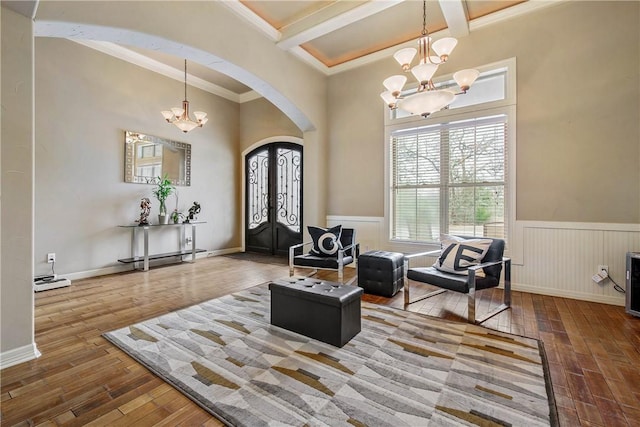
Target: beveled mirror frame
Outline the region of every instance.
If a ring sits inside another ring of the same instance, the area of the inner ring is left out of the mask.
[[[158,176],[146,176],[136,175],[136,143],[142,142],[149,144],[158,145],[162,147],[163,153],[167,150],[174,152],[177,150],[184,154],[184,162],[181,166],[179,176],[170,176],[169,178],[174,186],[191,186],[191,144],[171,140],[143,133],[131,131],[124,131],[125,137],[125,165],[124,178],[125,182],[132,183],[155,184],[158,182]],[[159,176],[165,176],[162,170]]]

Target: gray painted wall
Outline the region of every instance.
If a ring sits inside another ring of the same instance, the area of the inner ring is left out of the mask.
[[[61,37],[86,37],[156,50],[197,61],[211,68],[224,73],[248,85],[279,108],[304,131],[305,149],[305,223],[317,223],[326,217],[326,160],[327,142],[326,77],[296,57],[278,47],[253,26],[230,10],[223,2],[119,2],[103,1],[81,2],[57,1],[40,3],[36,14],[36,28],[39,34]]]
[[[436,76],[513,57],[517,57],[517,220],[619,223],[640,223],[640,217],[640,100],[640,2],[567,2],[476,31],[460,40],[447,66],[441,68]],[[328,215],[384,216],[384,106],[378,94],[383,91],[382,80],[400,70],[391,56],[385,60],[330,77],[329,82],[330,163]]]
[[[240,153],[261,140],[275,136],[290,136],[302,138],[304,133],[287,117],[271,103],[263,98],[240,104]]]
[[[1,276],[0,309],[0,354],[12,350],[34,357],[33,337],[34,313],[32,283],[33,261],[33,200],[32,196],[33,180],[33,83],[31,70],[33,65],[32,21],[2,6],[0,31],[2,63],[1,84],[1,102],[2,106],[1,123],[1,193],[0,206],[1,238],[0,261]]]
[[[192,144],[192,186],[178,188],[179,210],[185,212],[195,200],[201,204],[202,211],[198,218],[208,223],[198,226],[198,247],[209,250],[239,247],[240,216],[237,200],[240,189],[236,178],[239,126],[239,105],[189,86],[188,92],[191,109],[208,112],[209,120],[207,124],[186,134],[164,121],[159,111],[182,104],[184,84],[64,39],[36,38],[36,119],[35,262],[37,275],[50,271],[45,259],[48,252],[56,252],[56,273],[72,273],[119,265],[116,259],[130,257],[130,230],[116,227],[121,224],[131,224],[139,217],[141,197],[149,197],[152,203],[151,222],[156,222],[159,204],[152,194],[153,185],[124,183],[124,130],[132,130]],[[156,253],[176,251],[178,230],[173,229],[153,230],[150,236],[151,251]],[[167,201],[167,210],[175,209],[176,198],[172,194]]]

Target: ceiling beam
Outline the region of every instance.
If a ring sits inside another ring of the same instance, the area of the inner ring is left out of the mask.
[[[439,0],[439,4],[442,11],[451,35],[453,37],[461,37],[469,35],[469,27],[465,5],[463,0]]]
[[[22,0],[18,1],[14,0],[12,1],[6,0],[2,0],[2,5],[14,11],[15,12],[33,20],[35,17],[39,3],[39,0]]]
[[[246,6],[239,1],[241,0],[226,0],[219,3],[226,6],[238,15],[249,21],[253,26],[262,32],[273,41],[278,41],[281,37],[280,32]]]
[[[375,0],[363,2],[343,1],[336,2],[303,19],[292,24],[282,30],[282,36],[277,46],[284,50],[288,50],[356,22],[396,5],[406,0]]]

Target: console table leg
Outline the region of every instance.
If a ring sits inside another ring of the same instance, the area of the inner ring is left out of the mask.
[[[131,239],[131,257],[135,259],[137,255],[137,228],[132,228]]]
[[[149,241],[148,232],[148,227],[144,227],[144,271],[148,271],[149,269],[149,256],[148,239]]]
[[[191,256],[192,262],[195,262],[196,256],[196,226],[192,224],[191,226],[192,232],[192,258]]]

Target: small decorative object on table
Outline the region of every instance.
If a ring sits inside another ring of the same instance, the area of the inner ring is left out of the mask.
[[[189,208],[188,214],[186,219],[185,219],[184,223],[188,223],[193,220],[197,218],[194,216],[201,212],[201,207],[199,203],[197,201],[193,201],[193,206]]]
[[[180,219],[183,218],[184,218],[184,214],[181,213],[176,210],[175,208],[171,215],[171,219],[175,225],[176,224],[179,223]]]
[[[157,198],[160,204],[159,211],[158,219],[160,224],[167,224],[169,218],[167,215],[166,207],[165,203],[167,198],[174,190],[173,186],[168,178],[168,174],[165,174],[164,177],[157,177],[157,184],[153,191],[153,195]]]
[[[149,224],[148,219],[148,217],[150,213],[151,207],[151,203],[149,198],[142,198],[141,201],[140,206],[141,210],[140,217],[137,221],[138,222],[140,226],[147,225]]]

